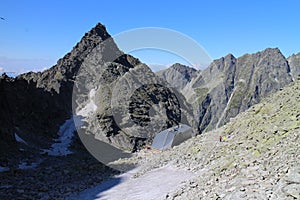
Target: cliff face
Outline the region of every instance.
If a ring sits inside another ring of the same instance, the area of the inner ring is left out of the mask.
[[[230,118],[234,117],[239,113],[244,111],[253,105],[259,102],[263,98],[281,88],[292,81],[291,70],[287,61],[278,49],[268,49],[254,54],[247,54],[237,59],[232,55],[228,55],[225,57],[214,61],[207,69],[202,72],[183,89],[183,93],[191,104],[194,106],[195,114],[198,118],[198,126],[201,131],[207,130],[211,130],[224,124],[229,121]]]

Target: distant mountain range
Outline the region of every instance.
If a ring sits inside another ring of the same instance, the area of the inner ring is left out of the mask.
[[[269,48],[265,50],[254,54],[249,54],[236,58],[230,54],[222,58],[213,61],[211,65],[206,69],[202,71],[197,71],[182,65],[177,64],[163,71],[156,73],[162,78],[168,82],[172,86],[176,88],[182,92],[189,103],[193,105],[194,112],[199,130],[204,131],[210,130],[222,126],[239,113],[244,111],[253,105],[259,102],[268,95],[277,91],[286,85],[294,81],[300,74],[300,54],[290,56],[287,60],[283,55],[278,48],[273,49]]]
[[[28,156],[24,151],[39,156],[41,149],[50,148],[59,131],[60,126],[67,120],[72,118],[74,105],[79,109],[74,112],[80,112],[80,108],[84,108],[91,102],[90,91],[95,90],[94,101],[96,109],[88,112],[86,131],[93,133],[92,137],[124,150],[134,151],[152,140],[156,132],[183,122],[195,127],[195,132],[201,132],[213,129],[226,123],[233,117],[259,102],[265,97],[279,90],[286,85],[294,81],[300,73],[300,54],[293,55],[287,59],[283,56],[279,49],[269,49],[253,54],[247,54],[239,58],[229,55],[214,61],[207,69],[201,71],[179,64],[175,64],[168,69],[156,73],[156,75],[144,64],[137,59],[120,51],[102,24],[98,24],[84,35],[80,42],[53,67],[45,71],[36,73],[32,72],[20,75],[14,78],[4,75],[0,77],[0,138],[0,162],[8,162]],[[151,118],[154,124],[163,121],[164,125],[159,127],[153,127],[153,133],[134,134],[142,130],[135,125],[128,127],[129,121],[126,110],[122,110],[125,105],[122,99],[122,94],[131,100],[130,114],[131,120],[141,127],[150,123],[150,112],[153,106],[165,110],[166,116],[164,120],[158,117]],[[138,80],[146,79],[150,82],[140,89],[130,84],[133,75]],[[24,146],[16,139],[16,134],[30,145]],[[121,83],[123,89],[116,90],[112,88]],[[83,92],[74,99],[74,83],[76,92]],[[113,115],[117,109],[120,119],[115,119]],[[140,91],[130,96],[125,95],[131,91]],[[113,95],[117,100],[111,108]],[[85,82],[76,82],[81,78],[86,78]],[[105,40],[110,40],[109,44],[102,44]],[[22,145],[23,152],[19,153]],[[111,57],[117,58],[111,61]],[[81,66],[85,66],[83,71]]]

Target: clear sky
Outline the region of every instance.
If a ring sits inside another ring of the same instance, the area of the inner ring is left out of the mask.
[[[83,35],[99,22],[103,23],[107,28],[108,32],[112,35],[135,28],[148,27],[161,27],[176,30],[196,40],[208,53],[215,60],[231,52],[237,57],[247,53],[253,53],[269,47],[279,47],[285,56],[300,52],[300,1],[294,0],[275,0],[271,1],[263,0],[230,0],[164,1],[117,1],[113,0],[107,1],[97,0],[93,1],[57,0],[46,1],[36,0],[1,0],[0,14],[5,20],[0,19],[0,71],[14,71],[21,72],[31,70],[38,70],[52,66],[60,58],[70,51]],[[176,58],[171,57],[167,60],[168,56],[158,56],[159,53],[147,52],[148,56],[144,53],[137,52],[135,53],[142,61],[163,64],[176,62]]]

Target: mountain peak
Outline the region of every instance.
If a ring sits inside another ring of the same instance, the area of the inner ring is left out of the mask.
[[[235,59],[235,56],[232,54],[231,53],[227,54],[224,58],[225,59],[231,59],[229,60],[234,59]]]
[[[97,23],[95,27],[93,27],[90,31],[85,34],[84,38],[92,38],[96,37],[99,38],[99,36],[102,40],[102,41],[111,37],[109,33],[107,32],[106,28],[103,24],[99,23]]]
[[[197,71],[197,70],[193,68],[179,63],[177,63],[173,64],[171,67],[170,65],[170,69],[176,69],[174,70],[184,71],[182,70],[186,71],[188,70],[189,71]]]
[[[179,63],[175,63],[167,69],[165,70],[160,71],[156,73],[159,77],[166,81],[173,87],[179,90],[180,91],[194,78],[196,77],[197,71],[197,70],[193,68]]]
[[[282,54],[279,48],[266,48],[266,49],[261,52],[261,53],[274,54]]]

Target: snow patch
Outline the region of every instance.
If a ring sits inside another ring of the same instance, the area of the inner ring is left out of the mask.
[[[0,172],[4,172],[9,171],[9,167],[6,167],[0,166]]]
[[[38,162],[28,163],[24,161],[21,161],[19,165],[18,166],[19,169],[23,170],[28,169],[32,169],[37,167],[40,163]]]
[[[292,73],[291,72],[287,73],[291,76],[293,82],[295,82],[295,79]]]
[[[82,126],[82,117],[80,116],[72,116],[70,119],[66,120],[64,124],[61,126],[58,132],[59,137],[58,139],[54,139],[54,143],[52,145],[50,149],[44,149],[43,151],[44,153],[48,153],[48,155],[55,156],[64,156],[74,153],[68,149],[71,144],[73,136],[74,136],[74,132],[76,129],[75,123],[78,126]]]
[[[26,145],[28,145],[28,143],[24,141],[21,137],[17,135],[17,133],[14,134],[14,135],[17,142],[22,143]]]
[[[0,189],[8,189],[14,187],[11,185],[7,184],[6,185],[2,185],[1,184]]]
[[[85,190],[65,199],[122,199],[126,200],[137,199],[165,199],[167,193],[171,194],[175,192],[179,188],[183,185],[183,182],[191,179],[195,177],[194,173],[188,171],[182,170],[170,165],[168,165],[163,167],[153,170],[138,178],[134,178],[134,176],[139,169],[140,168],[133,169],[133,170],[117,176],[99,185]]]
[[[95,100],[96,90],[94,89],[92,89],[89,94],[89,102],[80,110],[75,114],[85,117],[88,117],[90,114],[91,113],[96,111],[97,109],[97,105],[95,104]]]

